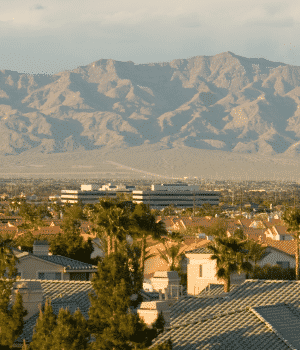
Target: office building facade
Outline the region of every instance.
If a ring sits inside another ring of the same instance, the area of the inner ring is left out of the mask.
[[[201,207],[204,203],[208,203],[212,205],[219,205],[220,194],[219,192],[211,191],[205,191],[199,190],[199,186],[192,186],[182,183],[177,184],[170,184],[152,185],[151,190],[141,191],[133,191],[133,202],[140,203],[149,204],[151,209],[157,209],[161,210],[170,205],[174,205],[176,207],[180,209],[195,207]]]

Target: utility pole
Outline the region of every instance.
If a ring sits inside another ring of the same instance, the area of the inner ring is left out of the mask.
[[[193,191],[193,217],[195,217],[195,191]]]
[[[242,213],[242,189],[240,189],[241,191],[241,195],[240,206],[240,210]]]

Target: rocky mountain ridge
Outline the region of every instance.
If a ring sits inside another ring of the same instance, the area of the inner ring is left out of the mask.
[[[186,147],[209,150],[218,150],[236,153],[258,154],[285,157],[297,157],[300,150],[300,67],[254,58],[244,58],[229,51],[213,56],[198,56],[187,59],[180,59],[165,63],[139,64],[103,59],[70,71],[65,71],[51,76],[45,75],[29,75],[5,70],[0,72],[0,156],[17,155],[29,150],[37,154],[69,152],[84,150],[126,149],[131,147],[156,144],[163,149]]]

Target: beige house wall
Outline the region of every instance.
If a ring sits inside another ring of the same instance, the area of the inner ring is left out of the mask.
[[[216,261],[210,259],[211,255],[207,254],[192,254],[190,255],[186,254],[189,259],[189,263],[187,267],[187,293],[193,295],[197,295],[211,283],[218,284],[224,284],[223,280],[218,280],[216,276]],[[245,280],[245,274],[243,273],[239,274],[235,273],[231,275],[231,284],[242,284]],[[200,277],[200,265],[202,265],[202,277]]]
[[[187,293],[190,294],[195,295],[202,291],[209,283],[222,283],[215,277],[216,271],[216,262],[209,259],[210,255],[206,254],[193,254],[194,258],[189,258],[189,263],[187,267],[187,272],[188,276],[187,281]],[[202,277],[200,277],[200,265],[202,265]]]
[[[69,280],[69,275],[68,273],[64,273],[64,267],[45,261],[43,261],[33,256],[27,256],[25,257],[20,259],[18,264],[16,266],[18,270],[18,272],[21,272],[21,278],[24,279],[38,279],[38,272],[61,272],[62,274],[62,279],[65,280]]]

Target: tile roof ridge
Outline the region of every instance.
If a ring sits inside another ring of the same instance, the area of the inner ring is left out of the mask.
[[[75,262],[79,262],[83,264],[89,265],[90,266],[94,266],[94,265],[87,263],[77,260],[67,257],[59,255],[43,255],[44,258],[44,256],[49,257],[61,257],[66,259],[71,260]]]
[[[16,281],[35,281],[42,282],[40,281],[47,282],[51,282],[64,283],[68,283],[77,284],[75,283],[81,284],[79,283],[84,284],[91,284],[91,281],[87,281],[71,280],[49,280],[33,279],[20,279]]]
[[[289,347],[292,349],[295,349],[293,345],[287,340],[283,337],[281,333],[264,318],[259,312],[255,310],[255,307],[251,307],[250,310],[258,319],[262,322],[274,333]],[[283,305],[282,303],[281,303],[279,304],[272,305],[270,306]]]
[[[281,282],[290,283],[300,283],[300,280],[272,280],[256,279],[246,279],[244,283],[254,282],[275,283],[283,283]]]

